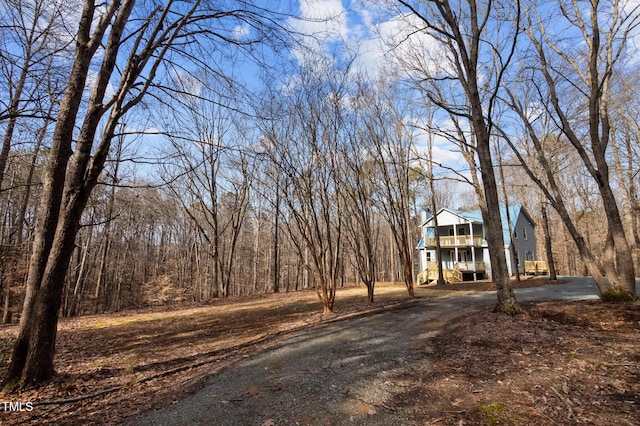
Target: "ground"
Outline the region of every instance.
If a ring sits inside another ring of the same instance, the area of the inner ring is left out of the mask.
[[[416,411],[415,424],[637,424],[640,413],[640,302],[617,304],[586,301],[582,302],[548,302],[524,305],[525,314],[514,317],[492,314],[487,310],[447,324],[419,356],[429,360],[430,368],[403,380],[403,389],[385,409],[410,406],[424,408]],[[0,401],[33,403],[32,411],[0,413],[0,424],[116,424],[133,414],[175,400],[199,388],[203,378],[219,371],[252,352],[272,346],[296,330],[306,329],[322,322],[343,320],[378,309],[390,309],[406,300],[404,285],[377,285],[377,302],[373,307],[366,305],[366,291],[363,287],[339,290],[335,314],[323,317],[314,292],[305,292],[223,300],[204,306],[186,306],[168,311],[158,308],[118,314],[87,317],[61,321],[59,334],[56,378],[47,387],[1,396]],[[491,291],[491,283],[466,283],[452,286],[424,286],[416,289],[416,298],[430,298],[456,291]],[[16,327],[0,328],[1,360],[5,369]],[[513,284],[524,287],[548,284],[543,278]]]
[[[411,404],[421,400],[430,400],[427,424],[491,424],[572,425],[577,424],[600,425],[638,425],[640,420],[640,305],[636,303],[613,304],[596,301],[566,303],[552,302],[524,304],[525,314],[514,317],[483,312],[455,323],[449,323],[433,341],[432,368],[413,381],[420,383],[398,398],[397,404]]]

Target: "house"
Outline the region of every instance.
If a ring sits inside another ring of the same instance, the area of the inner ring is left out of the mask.
[[[480,210],[464,211],[444,208],[437,212],[438,232],[440,242],[442,262],[445,278],[449,282],[470,281],[491,278],[491,267],[485,229]],[[515,274],[516,266],[520,273],[524,272],[524,261],[537,259],[535,231],[535,223],[524,207],[520,205],[509,206],[509,217],[513,234],[512,240],[507,219],[507,211],[504,206],[500,210],[509,274]],[[438,278],[436,258],[436,238],[434,217],[425,218],[422,228],[422,237],[418,245],[420,268],[421,272],[418,276],[418,283],[421,284]],[[515,248],[515,256],[511,248],[512,244]]]

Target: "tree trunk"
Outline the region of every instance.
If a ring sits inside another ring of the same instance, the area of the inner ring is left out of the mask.
[[[47,134],[47,130],[50,122],[48,120],[38,132],[35,145],[25,183],[25,190],[20,207],[19,213],[13,233],[16,235],[16,245],[22,245],[23,239],[23,230],[31,193],[31,189],[41,147]],[[52,115],[54,102],[51,102],[47,115]]]
[[[437,215],[437,209],[435,193],[435,189],[433,171],[433,167],[430,163],[429,168],[429,184],[431,195],[431,201],[432,217],[434,225],[434,234],[436,246],[436,259],[438,274],[437,285],[442,285],[446,284],[444,276],[441,253],[442,253],[438,220]],[[431,157],[431,141],[429,146],[430,154]],[[430,158],[429,163],[433,162]]]
[[[29,317],[30,336],[28,350],[22,370],[21,381],[23,386],[31,386],[50,379],[54,373],[54,357],[58,318],[66,272],[72,255],[78,226],[80,210],[69,205],[62,213],[59,225],[42,280],[34,307],[34,313]]]
[[[552,249],[552,241],[550,232],[549,223],[546,205],[542,201],[541,214],[543,221],[543,228],[545,243],[545,247],[546,257],[548,265],[549,275],[549,279],[556,282],[557,278],[555,266],[555,262]]]
[[[632,298],[636,298],[635,274],[631,250],[628,243],[617,204],[616,198],[613,193],[607,179],[600,187],[601,194],[607,219],[608,227],[615,249],[616,260],[615,265],[616,266],[614,274],[608,274],[610,284],[614,291],[620,291],[626,293]]]
[[[92,187],[84,188],[81,183],[86,177],[94,186],[98,176],[86,176],[81,167],[84,157],[91,154],[91,148],[103,107],[101,103],[107,80],[115,64],[106,53],[104,75],[96,80],[104,84],[95,86],[80,134],[76,143],[70,182],[65,181],[71,153],[72,139],[90,65],[94,54],[101,45],[106,31],[115,15],[117,24],[111,25],[110,39],[106,51],[119,44],[119,38],[133,6],[133,1],[124,0],[125,6],[116,1],[106,6],[99,22],[94,22],[95,4],[85,1],[78,26],[76,52],[64,98],[60,106],[51,145],[48,163],[43,180],[43,188],[36,232],[27,280],[26,290],[18,336],[12,353],[10,365],[4,383],[5,389],[17,386],[30,386],[49,379],[54,374],[53,361],[57,324],[66,270],[70,261],[81,213]]]
[[[276,175],[275,204],[273,236],[272,254],[272,286],[274,294],[280,292],[280,239],[279,223],[280,209],[280,181],[279,170]]]
[[[29,269],[19,331],[13,350],[10,364],[5,381],[5,388],[19,385],[21,381],[30,384],[49,377],[53,372],[53,366],[42,364],[42,372],[29,371],[30,375],[23,374],[27,361],[27,356],[33,343],[38,337],[55,338],[55,334],[47,336],[37,334],[34,322],[47,319],[41,318],[45,312],[35,311],[36,298],[44,280],[45,270],[55,235],[68,161],[71,155],[71,141],[68,136],[73,134],[75,119],[78,110],[90,60],[75,61],[65,101],[61,105],[50,151],[50,159],[45,172],[37,226]],[[46,299],[39,298],[38,303],[43,303]],[[45,351],[54,351],[50,346]],[[77,53],[79,57],[84,57],[84,54]],[[64,272],[60,278],[64,279]],[[90,19],[89,15],[84,19]]]
[[[496,145],[496,150],[498,157],[498,164],[505,207],[505,211],[510,239],[510,250],[514,263],[513,268],[515,273],[516,281],[520,282],[521,280],[519,268],[519,264],[520,260],[515,246],[513,224],[512,226],[511,217],[504,173],[504,169],[500,147]]]
[[[4,296],[3,311],[2,324],[10,324],[12,320],[12,313],[11,309],[12,297],[12,292],[11,287],[7,285],[4,290]]]
[[[473,128],[477,139],[477,153],[481,171],[484,193],[485,207],[482,211],[483,220],[485,224],[486,234],[489,251],[492,273],[492,278],[497,290],[497,303],[493,311],[510,314],[518,314],[521,310],[517,303],[510,280],[507,265],[504,240],[502,230],[502,221],[500,215],[500,204],[494,172],[490,149],[490,138],[485,126],[484,120],[481,115],[482,111],[480,103],[473,110],[476,115]]]

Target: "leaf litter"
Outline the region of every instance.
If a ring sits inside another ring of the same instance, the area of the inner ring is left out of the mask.
[[[423,351],[409,362],[427,364],[421,373],[396,378],[398,393],[383,408],[412,413],[414,424],[454,425],[477,424],[594,425],[637,424],[640,414],[640,302],[616,304],[593,301],[578,302],[549,302],[524,304],[525,314],[514,317],[481,312],[447,323],[439,334],[426,340]],[[376,287],[378,302],[372,306],[366,305],[366,288],[340,289],[335,315],[322,316],[314,291],[218,300],[211,304],[168,308],[156,307],[137,311],[62,320],[60,324],[55,378],[47,386],[2,396],[4,401],[29,401],[35,405],[31,411],[0,413],[0,424],[118,424],[143,411],[171,404],[198,390],[205,378],[228,367],[234,361],[274,345],[295,331],[393,306],[406,300],[404,285],[390,285]],[[432,297],[458,291],[492,290],[490,282],[442,287],[436,286],[416,288],[417,297]],[[0,348],[3,367],[7,367],[15,326],[0,328]],[[525,287],[549,284],[544,278],[514,285]]]

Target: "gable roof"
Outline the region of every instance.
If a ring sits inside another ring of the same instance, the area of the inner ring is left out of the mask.
[[[465,221],[469,221],[475,223],[482,224],[483,222],[482,216],[480,210],[472,211],[465,211],[447,208],[442,208],[438,211],[437,216],[440,216],[443,212],[447,212],[454,215],[459,217]],[[429,222],[433,221],[433,215],[431,215],[422,226],[428,226]]]

